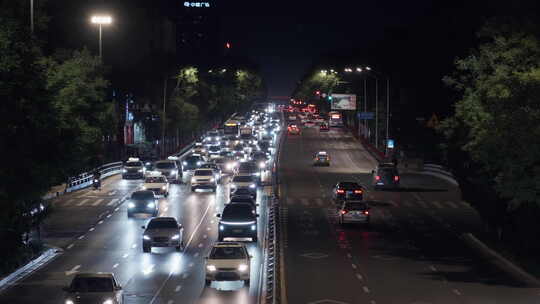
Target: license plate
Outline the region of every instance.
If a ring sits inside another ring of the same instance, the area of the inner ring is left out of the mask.
[[[243,230],[241,229],[233,229],[233,232],[236,233],[242,233]]]
[[[346,194],[349,195],[353,194],[353,191],[347,191]]]

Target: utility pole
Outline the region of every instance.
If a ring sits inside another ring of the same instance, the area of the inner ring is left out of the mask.
[[[389,77],[387,77],[386,86],[386,142],[385,146],[387,147],[385,149],[386,153],[384,154],[388,155],[388,149],[389,131],[389,119],[390,115],[389,100],[389,88],[390,86],[389,81],[390,83]]]
[[[34,0],[30,0],[30,20],[31,34],[34,34]]]
[[[378,148],[378,135],[379,137],[378,130],[378,91],[378,78],[374,78],[376,79],[375,88],[376,86],[376,96],[375,115],[375,147]]]
[[[162,121],[162,149],[161,154],[162,152],[162,158],[166,157],[165,156],[165,136],[166,116],[166,100],[167,82],[167,78],[166,74],[164,78],[163,95],[163,102]]]

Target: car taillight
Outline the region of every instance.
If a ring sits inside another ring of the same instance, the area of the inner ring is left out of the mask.
[[[370,214],[369,213],[369,211],[366,210],[362,212],[365,214],[366,215]]]
[[[375,178],[377,181],[380,180],[380,176],[377,175]]]
[[[341,214],[345,214],[348,212],[345,210],[341,210]]]
[[[336,192],[340,194],[342,194],[346,192],[342,189],[338,189]]]
[[[394,176],[394,180],[397,181],[399,181],[399,176]]]
[[[361,190],[354,190],[354,193],[357,194],[362,194],[363,191]]]

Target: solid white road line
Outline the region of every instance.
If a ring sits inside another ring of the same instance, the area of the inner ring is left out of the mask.
[[[444,208],[443,207],[440,203],[441,202],[435,201],[430,202],[435,206],[440,209]]]
[[[107,202],[107,206],[110,206],[116,203],[118,200],[117,198],[113,198],[115,199],[111,199],[111,200],[108,204]]]

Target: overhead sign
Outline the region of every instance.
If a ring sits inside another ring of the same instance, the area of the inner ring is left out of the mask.
[[[356,95],[354,94],[331,94],[332,99],[331,100],[331,109],[334,110],[356,110]]]
[[[208,2],[193,2],[185,1],[184,4],[185,7],[201,7],[199,8],[206,7],[206,8],[210,7],[210,3]]]
[[[358,112],[357,115],[358,119],[366,120],[370,120],[374,119],[374,112]]]

